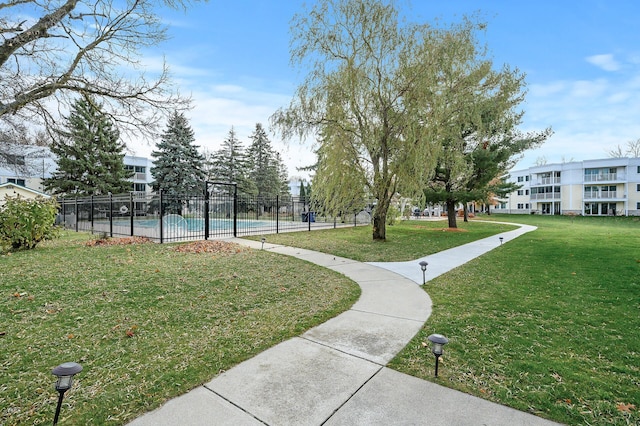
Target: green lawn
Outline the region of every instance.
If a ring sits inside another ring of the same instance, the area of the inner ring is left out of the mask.
[[[482,219],[526,223],[538,226],[538,230],[498,247],[491,252],[426,284],[425,289],[434,301],[433,313],[419,334],[389,365],[394,369],[551,419],[573,425],[640,425],[640,227],[640,218],[584,218],[493,215]],[[503,226],[486,223],[459,224],[470,232],[462,233],[436,232],[412,221],[389,228],[389,243],[370,242],[370,228],[353,230],[343,236],[338,229],[319,238],[294,233],[286,236],[288,244],[369,260],[409,260],[445,248],[455,240],[480,237],[489,228]],[[424,343],[430,333],[441,333],[449,338],[437,379],[433,378],[434,358]],[[268,240],[276,242],[285,236],[267,236]]]
[[[401,222],[396,225],[387,227],[387,239],[383,242],[373,242],[372,237],[372,228],[368,226],[350,227],[317,231],[313,231],[312,238],[308,232],[296,232],[250,237],[255,240],[265,237],[267,242],[310,249],[364,262],[409,261],[479,239],[517,228],[511,225],[474,222],[465,223],[459,218],[458,225],[461,232],[449,232],[444,229],[448,226],[446,220],[440,221],[427,221],[413,220]]]
[[[56,401],[51,368],[64,361],[79,361],[85,368],[65,400],[61,424],[120,424],[207,380],[217,373],[348,308],[360,294],[356,286],[339,275],[307,263],[257,249],[226,253],[178,253],[172,245],[85,247],[87,236],[74,234],[36,249],[1,257],[0,339],[3,355],[0,367],[0,425],[51,423]],[[390,363],[392,368],[570,425],[640,424],[640,220],[636,218],[583,218],[493,215],[467,224],[459,222],[463,232],[443,232],[446,222],[410,221],[388,228],[388,242],[371,242],[371,227],[267,235],[267,241],[317,250],[364,261],[407,261],[512,228],[485,220],[513,221],[537,225],[539,229],[501,246],[486,255],[432,281],[424,287],[434,301],[433,314],[415,339]],[[450,338],[437,379],[433,378],[433,357],[423,344],[434,331]]]
[[[34,250],[0,256],[0,425],[52,424],[57,398],[51,369],[62,362],[75,361],[84,367],[72,389],[66,393],[60,423],[81,425],[122,424],[174,397],[209,380],[218,373],[349,308],[359,296],[359,286],[341,275],[309,263],[260,250],[239,250],[192,253],[177,252],[174,245],[85,246],[91,236],[69,233],[63,239],[45,243]]]

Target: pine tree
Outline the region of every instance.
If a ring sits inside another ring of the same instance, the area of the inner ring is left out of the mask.
[[[55,130],[58,137],[53,140],[50,149],[58,158],[58,167],[51,177],[42,181],[45,189],[55,194],[66,195],[74,194],[86,196],[91,195],[119,194],[131,190],[131,183],[127,180],[131,174],[125,169],[123,160],[125,144],[119,140],[119,133],[110,118],[102,112],[102,106],[90,97],[86,96],[75,101],[70,115],[64,119],[66,127]]]
[[[229,182],[233,182],[237,184],[238,194],[253,195],[258,191],[255,184],[247,178],[248,166],[248,162],[245,150],[240,141],[237,139],[235,131],[232,127],[227,138],[223,141],[221,149],[212,154],[208,180],[212,181]]]
[[[195,140],[194,133],[185,116],[181,113],[175,112],[169,119],[166,130],[156,148],[150,155],[155,158],[154,167],[151,171],[154,181],[152,185],[154,191],[164,191],[168,198],[175,201],[169,203],[169,210],[175,213],[181,214],[182,206],[177,200],[181,199],[188,195],[201,194],[204,190],[205,174],[203,170],[204,157],[198,151],[198,146],[194,145]]]
[[[286,169],[279,155],[273,151],[273,149],[264,129],[260,123],[257,123],[254,132],[251,136],[252,142],[248,150],[249,165],[250,169],[249,175],[250,179],[254,182],[257,188],[257,194],[260,196],[274,196],[289,192],[288,187],[284,189],[287,183],[286,173]]]

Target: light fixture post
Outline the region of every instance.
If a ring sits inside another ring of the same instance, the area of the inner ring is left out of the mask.
[[[58,400],[53,425],[57,425],[61,408],[61,407],[65,392],[73,386],[73,376],[83,370],[80,364],[73,362],[66,362],[55,367],[52,371],[53,375],[57,376],[57,380],[55,384],[55,388],[59,393]]]
[[[501,246],[503,242],[503,237],[501,236],[499,238]]]
[[[428,340],[432,343],[432,352],[435,357],[435,377],[438,378],[438,373],[439,359],[443,352],[443,346],[448,343],[448,339],[444,336],[440,334],[432,334],[428,336]]]
[[[427,271],[428,262],[424,261],[420,261],[419,264],[421,268],[423,275],[423,286],[425,285],[426,281],[426,269]]]
[[[266,240],[265,236],[264,238],[263,236],[261,239],[261,244],[262,244],[261,248],[263,251],[264,247],[264,244]]]

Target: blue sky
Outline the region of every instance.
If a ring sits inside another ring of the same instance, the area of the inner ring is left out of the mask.
[[[541,148],[527,152],[515,169],[532,166],[538,158],[545,157],[549,163],[600,158],[605,158],[609,149],[640,138],[640,32],[638,28],[640,2],[633,0],[539,0],[528,2],[493,0],[476,1],[472,0],[399,0],[398,4],[402,14],[410,21],[435,23],[436,18],[446,24],[459,21],[463,15],[480,12],[488,24],[484,38],[497,68],[505,63],[526,73],[528,92],[523,108],[525,114],[521,130],[526,131],[552,127],[555,133]],[[303,10],[304,0],[211,0],[191,6],[186,12],[166,11],[162,16],[169,25],[170,40],[146,53],[144,60],[150,68],[158,64],[164,54],[180,91],[193,97],[194,107],[187,115],[196,134],[196,144],[211,150],[217,150],[233,125],[241,142],[247,145],[256,122],[268,125],[268,118],[275,110],[288,104],[297,86],[304,77],[303,70],[293,69],[289,62],[289,25],[294,14]],[[311,147],[294,141],[284,145],[277,135],[271,134],[272,143],[281,153],[292,176],[305,175],[295,170],[314,161]],[[153,146],[130,146],[137,155],[148,155]]]

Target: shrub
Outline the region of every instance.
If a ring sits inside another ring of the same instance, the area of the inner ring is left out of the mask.
[[[397,218],[399,215],[399,210],[394,205],[390,205],[387,211],[387,225],[391,226],[395,225]]]
[[[58,230],[55,226],[55,219],[58,209],[58,203],[53,199],[47,199],[40,197],[33,199],[26,199],[19,196],[13,197],[5,196],[4,206],[0,206],[0,245],[9,246],[13,249],[32,249],[41,241],[58,237]]]

